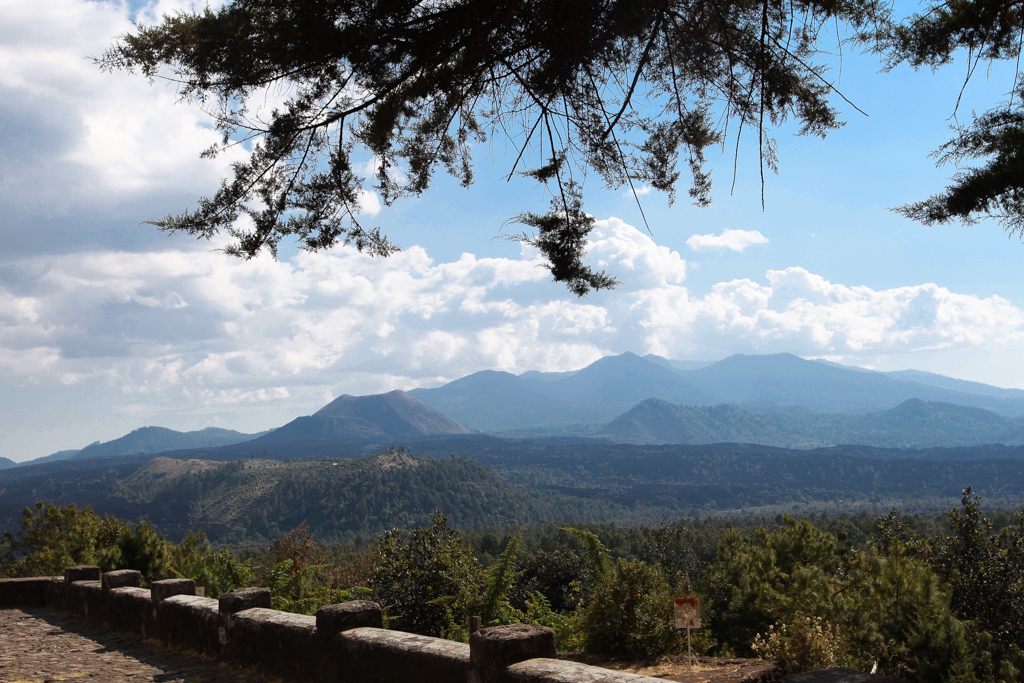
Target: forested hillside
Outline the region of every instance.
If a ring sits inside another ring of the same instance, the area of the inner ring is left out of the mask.
[[[521,444],[519,448],[475,452],[475,458],[487,463],[513,483],[634,506],[672,507],[687,516],[713,512],[750,512],[760,510],[848,510],[896,507],[913,511],[939,512],[955,503],[962,488],[971,485],[996,505],[1018,507],[1024,490],[1024,460],[937,460],[866,457],[825,449],[808,453],[778,449],[760,449],[742,444],[699,447],[598,444],[550,446]]]
[[[146,504],[147,513],[168,528],[204,527],[214,538],[244,540],[254,537],[275,538],[303,522],[319,537],[335,538],[348,533],[373,533],[390,528],[423,525],[434,511],[441,509],[459,527],[524,524],[562,520],[603,521],[632,518],[629,508],[599,500],[529,491],[512,486],[488,466],[460,455],[442,458],[419,457],[399,451],[389,451],[363,459],[323,460],[285,464],[272,461],[239,461],[154,481],[127,480],[121,490],[126,498]]]
[[[118,462],[101,460],[94,468],[13,477],[14,469],[0,473],[0,528],[12,529],[23,507],[42,500],[63,504],[72,503],[135,520],[150,519],[174,537],[188,528],[203,527],[217,540],[254,541],[275,537],[304,521],[323,539],[417,525],[440,508],[459,528],[546,522],[614,521],[627,524],[710,514],[885,510],[894,505],[908,511],[933,512],[949,508],[968,484],[997,506],[1018,507],[1024,490],[1024,459],[1006,459],[1021,449],[987,448],[980,451],[1002,459],[932,459],[969,454],[971,449],[909,452],[917,457],[894,457],[907,452],[863,448],[798,451],[740,444],[643,446],[593,443],[549,445],[493,439],[456,439],[418,443],[419,456],[396,449],[361,458],[335,458],[293,462],[253,459],[223,462],[130,456]]]
[[[39,500],[92,506],[98,512],[151,521],[175,538],[190,528],[203,527],[211,537],[223,542],[275,538],[303,522],[322,538],[336,538],[353,533],[373,533],[389,528],[421,525],[439,508],[459,527],[522,524],[567,520],[587,522],[659,518],[665,512],[646,508],[636,510],[608,501],[516,487],[495,473],[491,467],[464,456],[421,457],[400,451],[389,451],[362,459],[331,459],[288,463],[253,459],[230,462],[184,461],[157,458],[140,467],[108,468],[98,472],[49,475],[19,481],[18,489],[9,486],[0,502],[5,528],[12,529],[22,507]]]
[[[806,410],[752,412],[733,405],[703,406],[678,405],[658,399],[649,399],[638,404],[606,425],[589,430],[590,434],[617,442],[646,444],[673,443],[685,444],[752,443],[792,448],[812,448],[840,444],[851,444],[889,448],[911,448],[969,446],[999,443],[1013,445],[1024,443],[1024,420],[1005,417],[984,409],[911,399],[891,409],[870,414],[816,413]]]

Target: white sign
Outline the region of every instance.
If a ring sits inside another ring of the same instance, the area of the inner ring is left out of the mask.
[[[701,623],[698,598],[674,598],[674,608],[675,624],[677,628],[685,628],[689,629],[696,628],[701,628]]]

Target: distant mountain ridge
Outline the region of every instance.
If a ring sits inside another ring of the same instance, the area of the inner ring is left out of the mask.
[[[409,393],[470,428],[483,431],[498,432],[529,428],[600,423],[609,420],[631,408],[637,402],[653,396],[678,403],[708,405],[719,402],[714,395],[693,386],[678,371],[629,353],[606,357],[578,371],[569,373],[525,373],[521,377],[504,372],[480,371],[435,389],[415,389]]]
[[[542,385],[552,383],[558,380],[521,377],[506,372],[494,371],[480,371],[435,389],[414,389],[408,393],[459,422],[481,431],[499,431],[574,424],[588,424],[604,422],[629,409],[633,404],[625,400],[603,405],[586,400],[568,401],[549,396]]]
[[[873,413],[890,409],[910,399],[985,409],[1008,418],[1024,416],[1024,391],[1002,388],[915,371],[884,373],[803,359],[791,354],[749,356],[735,355],[713,363],[682,361],[626,353],[605,357],[580,370],[563,373],[528,372],[518,376],[503,372],[481,371],[434,389],[415,389],[409,393],[470,428],[495,433],[564,427],[608,422],[631,409],[637,403],[652,397],[680,405],[705,406],[732,404],[759,414],[774,412],[795,412],[794,407],[821,413]]]
[[[983,409],[910,399],[891,409],[867,414],[775,413],[757,414],[729,404],[709,407],[676,405],[659,399],[647,399],[608,424],[594,430],[595,435],[617,442],[643,444],[683,444],[746,443],[791,448],[818,448],[841,444],[851,444],[884,448],[915,448],[977,446],[991,444],[1024,445],[1024,419],[1004,417]]]
[[[396,390],[385,394],[358,397],[342,395],[310,416],[299,417],[279,428],[254,434],[245,434],[226,429],[212,428],[184,433],[160,427],[143,427],[112,441],[92,444],[80,450],[63,451],[30,461],[7,465],[0,458],[0,470],[10,467],[53,465],[66,462],[140,454],[167,454],[176,458],[202,457],[222,461],[244,458],[285,449],[280,457],[330,456],[333,445],[361,442],[373,442],[384,444],[442,436],[470,436],[472,431],[403,391]]]
[[[162,427],[148,426],[136,429],[124,436],[107,442],[96,442],[78,450],[65,450],[13,465],[18,466],[35,465],[51,462],[114,456],[131,455],[139,453],[154,453],[193,448],[209,448],[245,442],[269,433],[265,432],[248,434],[226,429],[212,427],[188,432],[182,432]]]
[[[271,432],[248,434],[214,428],[186,433],[146,426],[120,438],[18,464],[0,461],[0,469],[29,465],[50,471],[53,465],[143,453],[221,461],[253,457],[285,459],[365,455],[369,449],[418,440],[476,438],[480,431],[508,438],[542,439],[545,443],[580,443],[591,439],[640,444],[746,443],[805,449],[847,444],[886,448],[948,447],[1024,443],[1024,391],[995,387],[917,371],[883,373],[785,354],[762,356],[735,355],[718,362],[681,361],[627,353],[603,358],[580,370],[556,373],[477,372],[437,388],[363,396],[342,395],[313,414],[300,417]]]
[[[338,420],[362,429],[372,429],[363,425],[372,425],[373,436],[385,434],[400,438],[414,438],[431,435],[452,434],[470,434],[470,430],[400,389],[383,394],[358,397],[342,395],[316,412],[313,416]]]
[[[72,456],[71,459],[80,459],[139,453],[152,453],[189,448],[215,447],[249,441],[268,432],[248,434],[226,429],[212,427],[190,432],[180,432],[166,428],[149,426],[134,430],[125,436],[108,442],[93,444],[82,449]]]
[[[998,387],[979,382],[956,379],[933,373],[916,370],[901,370],[882,373],[896,379],[906,380],[957,391],[991,396],[995,397],[1024,400],[1024,390]]]
[[[68,449],[64,450],[58,451],[47,456],[40,457],[26,462],[30,462],[33,464],[38,464],[48,462],[61,461],[70,459],[82,449]]]
[[[246,444],[254,449],[270,448],[283,443],[298,444],[371,439],[403,441],[439,435],[466,435],[472,431],[404,391],[396,390],[384,394],[361,396],[342,395],[310,416],[299,417],[267,435]]]
[[[905,379],[897,379],[882,373],[806,360],[791,354],[758,355],[735,355],[703,368],[683,373],[686,380],[695,386],[715,393],[723,403],[743,404],[748,402],[771,401],[781,405],[800,405],[822,413],[870,413],[891,408],[909,399],[916,399],[982,408],[1011,417],[1024,416],[1024,396],[1014,398],[962,391]],[[954,383],[960,381],[944,378]],[[960,386],[973,384],[964,382]]]

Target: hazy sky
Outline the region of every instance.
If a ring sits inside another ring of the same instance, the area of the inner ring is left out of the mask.
[[[712,208],[688,206],[684,187],[674,208],[656,191],[641,196],[652,233],[646,232],[632,196],[587,182],[588,209],[600,220],[588,258],[622,278],[622,288],[579,301],[550,279],[532,252],[496,237],[505,219],[522,210],[545,210],[548,198],[530,180],[503,181],[511,160],[501,137],[478,148],[476,185],[466,191],[443,177],[429,194],[386,209],[367,196],[365,222],[382,227],[405,251],[389,260],[374,260],[344,247],[311,256],[286,247],[281,258],[239,262],[214,251],[220,245],[165,235],[140,222],[191,207],[198,196],[213,191],[231,159],[199,160],[199,153],[218,137],[199,108],[177,102],[173,87],[124,74],[103,74],[89,61],[129,28],[134,11],[143,22],[182,3],[147,6],[76,0],[0,1],[0,455],[20,460],[115,437],[150,423],[184,430],[214,425],[255,432],[309,413],[336,396],[433,386],[481,369],[554,371],[579,368],[604,355],[628,351],[691,359],[718,359],[731,354],[788,352],[883,370],[917,368],[1008,387],[1024,387],[1024,247],[994,224],[925,228],[886,210],[941,188],[951,169],[936,169],[927,155],[946,139],[965,67],[961,62],[936,74],[903,69],[880,75],[877,57],[843,54],[841,89],[868,117],[840,102],[848,125],[823,141],[778,131],[781,172],[767,177],[763,213],[754,147],[742,144],[735,192],[730,195],[733,149],[710,153],[716,181]],[[1001,100],[1012,85],[1013,71],[1001,66],[972,80],[959,111],[961,121]]]

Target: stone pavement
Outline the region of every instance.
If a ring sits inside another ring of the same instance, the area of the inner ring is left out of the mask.
[[[231,668],[224,667],[212,660],[169,650],[155,643],[105,629],[75,616],[47,608],[26,607],[18,609],[0,609],[0,683],[46,683],[53,681],[84,679],[117,683],[152,681],[162,683],[266,683],[266,679]]]

